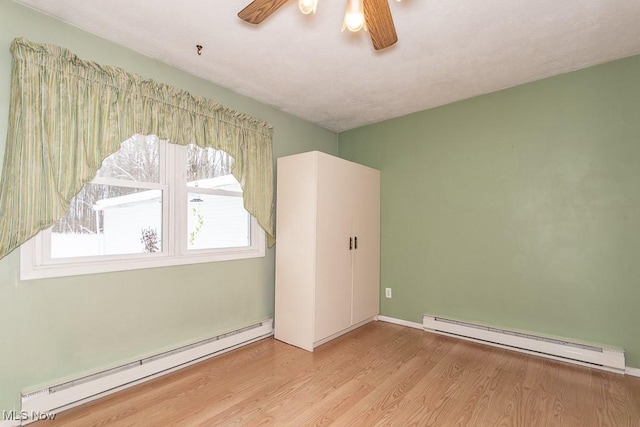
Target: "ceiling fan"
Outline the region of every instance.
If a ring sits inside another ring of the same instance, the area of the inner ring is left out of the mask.
[[[347,0],[347,7],[343,27],[355,32],[364,27],[370,34],[375,50],[384,49],[396,43],[398,39],[388,2],[388,0]],[[237,14],[241,19],[252,24],[259,24],[290,0],[254,0]],[[301,11],[306,14],[314,12],[317,5],[317,0],[299,0],[299,6]]]

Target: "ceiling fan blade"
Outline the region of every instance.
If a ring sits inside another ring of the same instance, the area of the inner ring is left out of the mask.
[[[276,10],[289,1],[290,0],[254,0],[237,14],[241,19],[252,24],[258,24],[275,12]]]
[[[396,43],[398,39],[395,28],[389,5],[387,0],[364,0],[364,10],[365,20],[375,49],[380,50],[388,47]]]

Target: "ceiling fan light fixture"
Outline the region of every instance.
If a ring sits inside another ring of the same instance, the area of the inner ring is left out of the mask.
[[[342,32],[345,28],[352,32],[356,32],[364,28],[366,29],[365,21],[364,12],[363,0],[347,0],[347,6],[342,27]]]
[[[316,12],[318,0],[298,0],[298,5],[299,9],[302,13],[306,15],[307,14],[314,13]]]

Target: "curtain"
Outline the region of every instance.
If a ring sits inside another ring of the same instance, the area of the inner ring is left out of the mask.
[[[233,174],[242,185],[245,208],[266,232],[269,246],[275,244],[274,199],[272,147],[273,127],[267,123],[225,108],[212,101],[152,80],[147,80],[116,67],[104,66],[80,59],[66,49],[52,45],[38,44],[20,38],[13,41],[11,51],[13,57],[9,119],[4,161],[0,183],[0,259],[63,216],[71,200],[87,182],[93,179],[103,159],[117,151],[121,142],[136,134],[155,135],[172,143],[184,145],[191,143],[224,151],[235,159]]]

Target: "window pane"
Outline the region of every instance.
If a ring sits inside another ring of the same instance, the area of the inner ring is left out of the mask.
[[[187,187],[193,191],[187,194],[187,246],[189,250],[246,247],[251,245],[250,232],[250,216],[243,206],[242,189],[239,183],[231,174],[233,158],[223,151],[189,145],[187,149]],[[195,188],[209,191],[203,192],[196,192]]]
[[[90,256],[132,254],[162,251],[162,191],[93,184],[87,184],[83,189],[72,201],[64,217],[54,224],[51,234],[51,259]]]
[[[188,221],[187,240],[189,250],[238,247],[245,247],[250,245],[250,217],[248,212],[244,209],[242,197],[205,194],[197,193],[188,193],[187,212]]]
[[[213,188],[218,184],[214,178],[225,176],[231,176],[231,171],[233,163],[233,158],[226,153],[222,151],[209,148],[204,149],[191,144],[187,146],[187,185],[190,187],[209,188]],[[236,184],[239,191],[240,187],[236,180],[232,177]]]
[[[104,160],[101,167],[96,176],[104,178],[114,178],[131,181],[142,182],[151,182],[156,183],[160,182],[159,151],[160,143],[157,137],[153,136],[136,135],[131,138],[121,143],[121,147],[119,151],[108,157]]]

